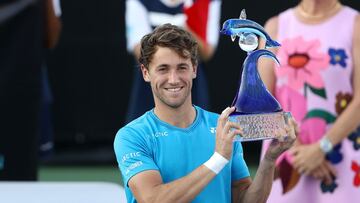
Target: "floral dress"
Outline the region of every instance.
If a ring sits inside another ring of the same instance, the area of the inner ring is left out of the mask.
[[[345,6],[337,14],[321,24],[309,25],[301,22],[294,16],[294,9],[288,9],[279,15],[278,39],[282,45],[277,52],[281,65],[275,69],[277,78],[275,95],[285,111],[291,112],[300,125],[299,141],[304,144],[314,143],[319,140],[333,124],[338,116],[342,113],[351,100],[353,95],[352,78],[353,65],[352,60],[352,44],[354,23],[357,11]],[[314,178],[298,174],[292,167],[292,157],[286,152],[277,159],[277,173],[268,202],[280,203],[285,202],[360,202],[360,127],[332,149],[334,150],[325,156],[335,167],[337,174],[332,183],[328,185]],[[269,142],[264,142],[265,149]]]

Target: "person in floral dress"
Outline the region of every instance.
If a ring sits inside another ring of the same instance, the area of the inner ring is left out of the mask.
[[[281,66],[276,68],[270,60],[262,60],[259,66],[260,75],[268,88],[276,97],[285,111],[290,111],[299,124],[297,144],[277,159],[277,170],[273,187],[268,202],[327,202],[360,202],[360,60],[360,16],[358,12],[349,7],[341,5],[338,0],[325,0],[321,1],[309,0],[303,0],[295,7],[287,10],[272,18],[266,23],[265,27],[269,34],[281,43],[281,48],[275,50]],[[263,142],[263,149],[267,148],[268,142]]]

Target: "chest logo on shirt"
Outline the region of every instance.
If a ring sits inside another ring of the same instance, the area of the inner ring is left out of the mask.
[[[152,134],[152,137],[158,138],[161,137],[167,137],[168,136],[168,132],[164,131],[165,132],[156,132]]]
[[[217,133],[216,132],[216,127],[210,127],[210,132],[213,134]]]

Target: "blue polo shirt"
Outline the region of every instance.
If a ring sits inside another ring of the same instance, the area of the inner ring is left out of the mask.
[[[214,152],[215,146],[215,131],[219,115],[204,110],[199,107],[195,106],[197,112],[195,121],[188,128],[179,128],[164,122],[157,117],[151,109],[142,116],[120,129],[117,134],[114,143],[114,149],[123,179],[128,202],[136,202],[136,201],[128,186],[128,181],[135,175],[143,171],[150,170],[158,170],[162,177],[164,184],[186,176],[209,159]],[[231,202],[231,182],[237,180],[250,176],[246,163],[243,158],[243,150],[240,142],[235,142],[232,159],[224,168],[202,191],[192,202],[220,203]]]

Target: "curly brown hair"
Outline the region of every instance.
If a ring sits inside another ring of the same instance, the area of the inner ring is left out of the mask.
[[[190,58],[193,65],[197,65],[198,61],[198,44],[191,34],[185,30],[177,26],[169,24],[165,24],[155,28],[152,32],[144,36],[141,40],[141,45],[139,63],[144,65],[148,69],[153,56],[157,50],[158,47],[166,47],[171,49],[175,51],[180,56],[184,58]]]

